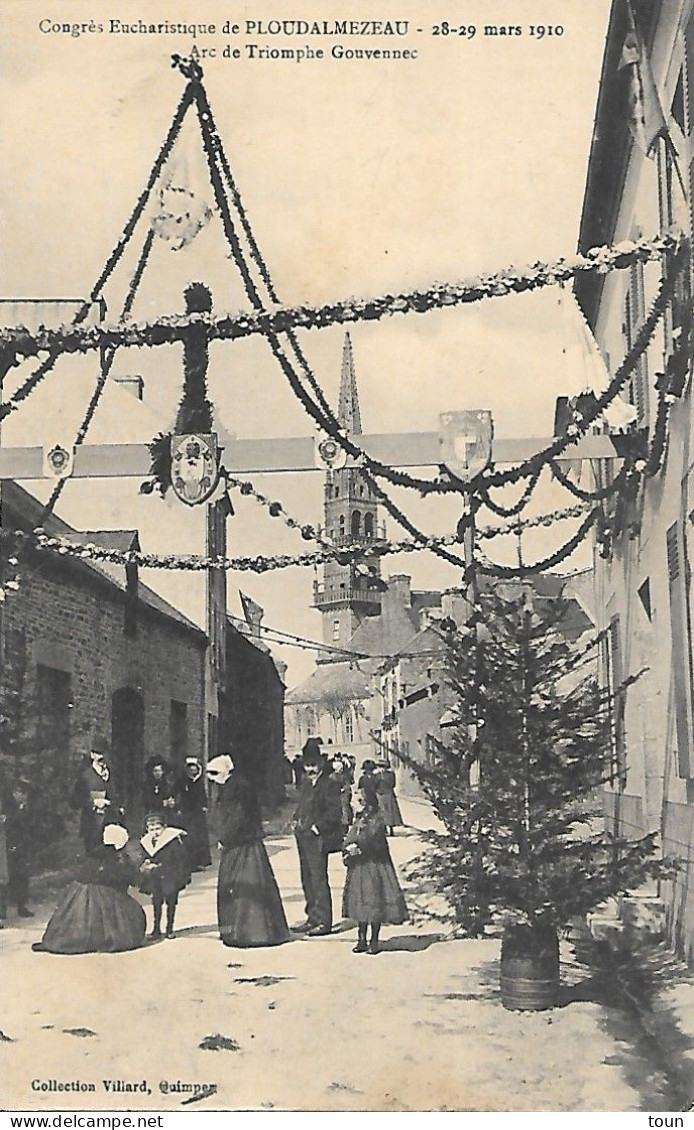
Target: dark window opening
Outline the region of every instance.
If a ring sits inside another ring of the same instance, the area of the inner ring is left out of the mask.
[[[72,707],[71,686],[71,673],[43,665],[37,665],[38,733],[39,746],[43,752],[51,753],[55,752],[67,757],[70,743],[70,712]]]
[[[113,693],[111,705],[111,729],[112,765],[118,787],[122,795],[128,816],[133,816],[133,810],[138,808],[144,760],[144,702],[142,696],[134,687],[123,687]]]
[[[680,70],[677,85],[671,107],[672,116],[681,130],[683,134],[686,133],[684,96],[684,87],[683,70]]]
[[[638,594],[649,621],[652,621],[652,611],[651,598],[650,581],[648,577],[638,589]]]
[[[187,703],[171,699],[170,708],[170,748],[171,758],[176,767],[181,767],[188,751],[188,726]]]

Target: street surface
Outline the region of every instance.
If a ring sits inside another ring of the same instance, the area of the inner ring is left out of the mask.
[[[217,938],[214,868],[197,875],[179,903],[176,937],[127,954],[67,956],[31,952],[31,943],[40,939],[51,905],[41,906],[35,919],[10,923],[2,933],[2,1000],[0,1004],[0,1105],[6,1109],[217,1109],[551,1111],[669,1110],[663,1078],[649,1066],[633,1022],[623,1011],[591,1001],[586,971],[568,962],[561,967],[571,1001],[547,1013],[513,1013],[502,1009],[498,991],[498,940],[440,940],[443,928],[433,921],[383,928],[384,951],[377,956],[352,954],[357,929],[341,923],[328,938],[299,938],[272,950],[226,949]],[[273,835],[266,842],[290,924],[304,918],[297,858],[291,835]],[[408,824],[389,843],[399,870],[422,844],[415,830],[432,824],[425,804],[403,801],[401,805]],[[52,1080],[96,1085],[95,1093],[37,1090]],[[339,856],[332,856],[331,875],[337,913],[344,870]],[[146,1092],[105,1089],[107,1080],[146,1085]],[[192,1088],[207,1083],[208,1094]]]

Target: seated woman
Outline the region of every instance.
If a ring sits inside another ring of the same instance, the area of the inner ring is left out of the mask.
[[[98,952],[119,952],[135,949],[143,945],[145,936],[145,913],[141,906],[126,891],[136,875],[135,867],[122,850],[129,840],[126,829],[118,825],[108,825],[104,828],[102,845],[87,858],[75,882],[71,884],[49,921],[41,942],[33,944],[32,949],[61,954],[72,954]]]

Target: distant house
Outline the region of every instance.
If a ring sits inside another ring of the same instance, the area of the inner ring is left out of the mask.
[[[321,658],[315,669],[302,684],[288,692],[286,699],[286,729],[288,754],[294,757],[309,736],[320,736],[325,744],[355,756],[360,764],[366,757],[383,756],[380,740],[382,712],[378,672],[384,660],[400,651],[416,632],[422,611],[440,604],[440,593],[411,591],[409,575],[397,575],[383,582],[383,591],[379,592],[380,614],[361,621],[348,643],[352,658]]]
[[[442,740],[446,717],[452,702],[451,693],[446,680],[446,649],[444,633],[436,623],[426,625],[395,654],[379,668],[382,717],[378,732],[383,756],[387,756],[396,771],[400,793],[419,796],[421,788],[403,760],[409,758],[423,765],[432,765],[436,742]]]
[[[378,668],[382,714],[380,724],[376,732],[382,752],[388,755],[397,773],[399,791],[406,795],[418,795],[422,790],[404,759],[409,759],[421,765],[432,766],[439,743],[446,743],[450,727],[459,720],[447,668],[447,625],[461,626],[466,620],[466,603],[459,595],[443,594],[439,608],[429,608],[422,617],[422,628]],[[560,627],[566,637],[574,643],[594,626],[590,611],[578,598],[593,575],[586,572],[579,577],[565,578],[559,575],[541,574],[522,584],[530,587],[535,601],[540,605],[564,597],[566,606]],[[521,582],[495,584],[510,596],[520,588]],[[482,591],[490,588],[493,582],[483,576],[479,581]]]
[[[372,697],[371,680],[364,663],[335,662],[320,664],[302,684],[286,695],[286,724],[287,752],[292,758],[298,754],[309,737],[321,737],[325,744],[354,755],[360,761],[372,754],[371,725]]]

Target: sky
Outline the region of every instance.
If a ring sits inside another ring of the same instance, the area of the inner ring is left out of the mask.
[[[216,24],[215,35],[198,35],[194,42],[217,53],[203,61],[206,88],[241,195],[280,297],[285,303],[315,303],[419,287],[575,252],[609,3],[605,0],[458,0],[450,9],[408,0],[293,1],[175,3],[150,0],[52,4],[5,0],[0,48],[0,94],[8,115],[0,144],[0,296],[14,297],[82,296],[90,290],[135,204],[182,93],[183,79],[170,65],[170,54],[190,52],[192,35],[110,32],[110,20]],[[456,408],[491,408],[497,437],[550,435],[556,395],[580,389],[568,354],[555,290],[350,327],[365,432],[437,430],[439,413]],[[312,434],[312,426],[262,341],[214,344],[210,364],[210,390],[220,428],[241,438]],[[196,278],[209,283],[218,313],[249,307],[215,218],[181,252],[157,238],[133,313],[138,321],[182,310],[182,288]],[[143,500],[133,479],[114,484],[67,484],[59,511],[76,526],[138,525],[144,550],[204,552],[200,522],[175,501]],[[91,442],[141,440],[172,423],[182,381],[179,349],[120,351],[113,375],[141,374],[145,381],[144,407],[111,392],[95,417]],[[93,361],[64,360],[3,430],[2,444],[50,441],[75,429],[94,378]],[[238,587],[265,607],[267,624],[320,640],[320,615],[310,608],[312,570],[293,569],[261,577],[230,574],[230,609],[239,613]],[[241,500],[229,529],[231,554],[301,552],[308,545],[248,500]],[[408,34],[397,41],[383,37],[247,34],[246,20],[408,20]],[[256,476],[256,485],[304,523],[321,519],[322,483],[319,474]],[[329,399],[336,404],[344,330],[302,333],[302,345]],[[174,177],[212,205],[196,130],[190,121],[171,160]],[[459,579],[454,569],[422,553],[385,559],[384,573],[410,572],[417,588],[451,585]],[[428,532],[449,533],[459,516],[454,506],[396,491],[392,495]],[[145,579],[195,615],[194,578],[151,573]],[[329,56],[335,42],[349,49],[405,48],[418,53],[413,60],[337,60]],[[248,58],[248,45],[323,50],[326,57],[302,62]],[[109,310],[116,311],[135,261],[135,244],[107,292]],[[311,669],[312,653],[282,649],[291,687]],[[528,558],[557,545],[555,530],[527,539]],[[467,35],[434,35],[438,16],[446,12]],[[521,34],[485,36],[484,25],[521,27]],[[546,487],[537,506],[571,503]],[[241,26],[236,35],[221,32],[226,20]],[[224,47],[241,50],[241,59],[223,58]],[[499,543],[499,561],[515,550]],[[540,39],[530,28],[553,27]]]

